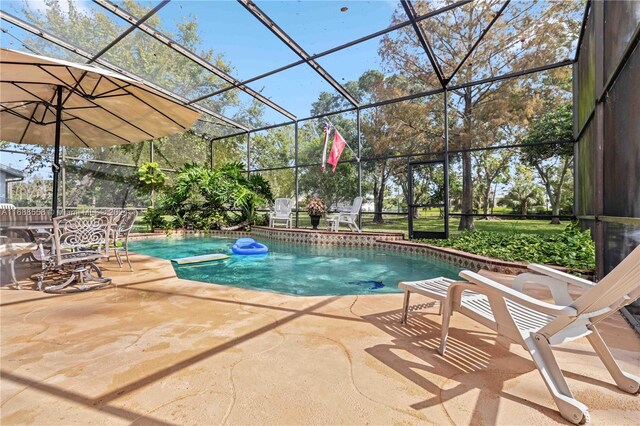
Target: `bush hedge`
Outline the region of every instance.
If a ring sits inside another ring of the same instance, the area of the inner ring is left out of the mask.
[[[595,245],[591,238],[589,230],[581,231],[576,224],[570,224],[563,231],[549,235],[523,234],[508,232],[467,231],[457,237],[446,239],[424,239],[419,241],[438,246],[447,247],[475,254],[511,261],[518,261],[528,263],[535,263],[550,264],[567,267],[572,270],[591,270],[595,268]]]

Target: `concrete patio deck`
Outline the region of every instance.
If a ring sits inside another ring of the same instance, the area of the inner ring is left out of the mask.
[[[168,261],[133,255],[134,273],[119,269],[114,261],[104,266],[105,275],[113,277],[115,286],[87,293],[56,295],[4,287],[0,290],[1,346],[1,420],[2,425],[147,424],[382,424],[565,424],[526,352],[513,344],[510,351],[497,343],[493,332],[459,315],[453,316],[447,357],[438,356],[440,322],[436,306],[411,315],[407,326],[399,325],[402,295],[323,297],[292,297],[177,279]],[[555,353],[576,397],[591,408],[591,424],[638,424],[640,420],[640,398],[619,391],[585,339],[560,347]],[[601,332],[625,370],[640,375],[640,339],[619,314],[602,324]]]

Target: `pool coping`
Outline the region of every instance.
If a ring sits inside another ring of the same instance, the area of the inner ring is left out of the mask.
[[[529,271],[526,263],[502,260],[465,252],[459,250],[406,240],[403,233],[363,232],[335,232],[327,230],[318,230],[291,228],[275,228],[264,226],[254,226],[251,231],[220,231],[216,230],[207,232],[186,230],[175,230],[171,234],[182,235],[210,235],[235,238],[250,236],[256,238],[266,238],[277,241],[310,245],[345,247],[376,248],[426,256],[466,269],[477,271],[483,269],[494,272],[513,275]],[[129,239],[162,238],[168,236],[164,233],[148,233],[132,234]],[[583,271],[579,274],[588,279],[593,279],[592,273],[588,271]],[[555,265],[546,265],[562,271],[568,272],[568,268]]]

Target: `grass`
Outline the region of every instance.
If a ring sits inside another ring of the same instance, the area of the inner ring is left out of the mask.
[[[480,231],[533,234],[542,235],[550,235],[562,231],[569,222],[564,222],[560,225],[551,225],[547,219],[542,220],[534,219],[514,219],[490,220],[476,219],[474,222],[475,229]],[[397,232],[402,232],[407,233],[408,226],[406,218],[397,216],[392,219],[385,218],[385,224],[374,224],[366,215],[363,221],[363,230],[370,231]],[[444,231],[444,220],[420,219],[414,222],[414,229],[422,231]],[[459,236],[463,232],[458,230],[459,218],[450,218],[449,224],[451,237]]]
[[[569,222],[564,220],[561,225],[553,225],[549,223],[549,219],[516,219],[486,220],[477,217],[474,222],[476,230],[481,231],[525,234],[552,235],[562,231]],[[394,215],[383,215],[384,224],[377,224],[372,222],[373,214],[363,214],[362,231],[375,232],[399,232],[408,235],[408,220],[406,216]],[[444,221],[438,217],[438,211],[434,209],[430,211],[423,209],[419,219],[414,219],[414,229],[424,231],[443,231]],[[461,235],[461,231],[458,231],[459,218],[451,217],[449,222],[450,228],[450,237],[456,237]],[[148,226],[143,223],[142,215],[139,215],[134,225],[133,232],[150,232]],[[311,228],[310,219],[306,213],[300,211],[299,218],[299,228]],[[328,229],[325,218],[320,221],[319,229]]]

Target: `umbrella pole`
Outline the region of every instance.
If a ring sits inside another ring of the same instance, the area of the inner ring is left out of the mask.
[[[59,183],[60,161],[60,145],[61,131],[62,109],[62,86],[57,86],[56,91],[57,96],[56,107],[55,139],[54,150],[54,158],[52,166],[53,178],[53,189],[52,212],[52,217],[57,217],[58,201],[58,189]]]

